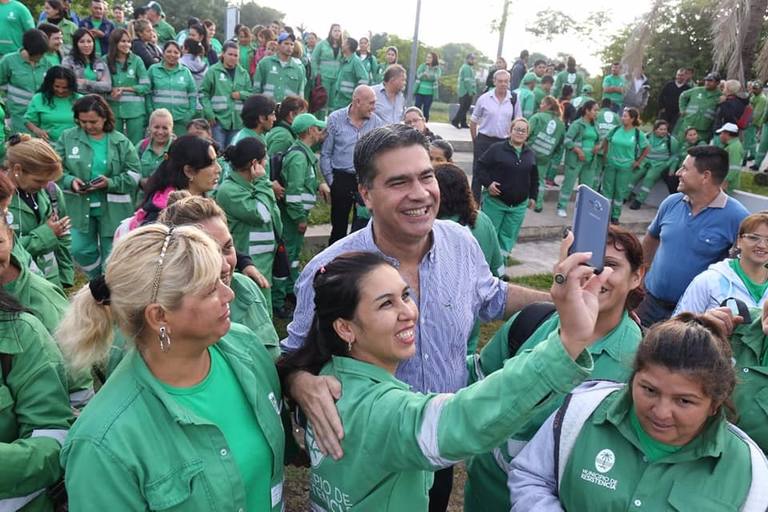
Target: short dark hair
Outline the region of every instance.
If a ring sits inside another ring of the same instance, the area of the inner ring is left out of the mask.
[[[467,177],[463,170],[454,164],[447,163],[439,165],[435,168],[435,174],[440,190],[440,207],[438,213],[438,218],[444,218],[456,215],[460,224],[474,229],[478,214],[478,206],[474,199]]]
[[[286,122],[291,113],[297,113],[301,111],[307,111],[308,107],[308,103],[301,96],[286,96],[278,106],[276,117],[278,121]]]
[[[54,34],[62,32],[59,26],[49,23],[44,22],[39,24],[37,28],[41,31],[45,33],[49,38]]]
[[[78,99],[73,106],[73,112],[75,121],[77,121],[79,114],[90,112],[94,112],[100,117],[104,119],[104,132],[112,132],[115,128],[115,116],[105,99],[101,96],[96,94],[89,94]]]
[[[29,29],[23,33],[22,40],[22,48],[27,51],[30,56],[35,56],[44,55],[48,50],[48,37],[45,32],[38,29]]]
[[[405,75],[406,71],[404,67],[398,64],[395,64],[388,66],[383,76],[383,82],[386,83],[399,75]]]
[[[443,139],[434,139],[429,145],[435,147],[442,151],[445,158],[449,161],[451,160],[454,152],[453,146],[447,141]]]
[[[550,83],[553,84],[554,82],[554,78],[550,75],[546,75],[541,78],[541,82],[542,84],[546,83]]]
[[[520,54],[520,58],[524,58],[522,59],[528,58],[529,54],[528,50],[524,49],[525,50],[522,50]]]
[[[704,145],[702,146],[695,146],[688,149],[687,154],[694,158],[694,165],[698,172],[702,173],[708,170],[717,184],[723,183],[728,173],[729,162],[728,154],[724,149],[711,145]]]
[[[534,63],[534,67],[538,66],[538,65],[542,64],[546,65],[547,63],[545,60],[541,59],[537,59]]]
[[[573,88],[570,84],[566,84],[562,86],[560,98],[570,98],[573,94]]]
[[[669,129],[669,122],[666,120],[662,119],[658,119],[654,122],[653,129],[654,131],[661,127],[661,126],[666,125]]]
[[[428,153],[428,141],[419,131],[402,124],[393,124],[374,129],[362,137],[357,143],[354,150],[354,166],[357,173],[359,183],[366,188],[371,188],[376,175],[375,159],[382,153],[395,149],[417,145],[423,147]]]
[[[133,11],[133,16],[134,20],[138,20],[140,16],[145,16],[148,10],[145,6],[138,6],[140,7],[135,7]]]
[[[613,104],[612,100],[604,97],[601,101],[601,108],[611,108],[611,107]]]
[[[254,94],[244,102],[241,114],[241,118],[246,128],[253,129],[257,127],[262,117],[266,117],[275,112],[276,105],[274,101],[270,98],[261,94]]]
[[[347,37],[345,41],[344,42],[352,53],[356,52],[358,48],[358,41],[355,39],[351,37]]]

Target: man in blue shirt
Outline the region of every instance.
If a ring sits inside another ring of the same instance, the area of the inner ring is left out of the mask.
[[[91,5],[90,9],[91,15],[85,18],[80,21],[80,27],[89,29],[95,38],[96,49],[95,53],[98,55],[108,55],[109,36],[115,27],[113,23],[106,18],[106,4],[100,0],[91,0]]]
[[[749,213],[743,205],[722,191],[721,186],[728,173],[728,155],[725,150],[712,146],[697,146],[689,149],[688,154],[677,174],[679,178],[678,193],[670,195],[662,203],[643,240],[643,247],[646,262],[650,267],[645,279],[646,297],[636,311],[643,325],[647,327],[670,317],[678,301],[693,278],[713,263],[725,258],[737,237],[740,223]]]

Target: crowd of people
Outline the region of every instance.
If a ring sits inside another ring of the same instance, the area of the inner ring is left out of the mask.
[[[749,213],[731,194],[747,156],[760,166],[765,102],[760,84],[750,84],[748,101],[737,83],[707,74],[701,87],[689,88],[684,68],[662,94],[662,114],[647,136],[639,127],[646,82],[624,77],[617,63],[603,80],[599,103],[572,58],[560,70],[523,52],[510,69],[501,58],[479,97],[472,54],[459,71],[457,127],[469,126],[474,143],[473,180],[453,162],[453,147],[426,126],[441,77],[440,56],[433,52],[418,66],[414,107],[403,97],[406,75],[393,46],[379,64],[366,38],[345,37],[339,24],[323,39],[275,22],[266,27],[238,26],[232,40],[218,41],[214,22],[194,18],[177,34],[157,1],[135,8],[129,22],[122,7],[91,0],[89,16],[74,12],[66,0],[47,0],[38,22],[18,0],[0,0],[0,82],[8,116],[0,188],[0,510],[283,510],[284,464],[310,466],[309,497],[312,510],[447,510],[456,462],[468,461],[464,510],[704,509],[715,504],[747,511],[768,510],[768,438],[765,391],[768,387],[768,213]],[[564,169],[556,212],[564,218],[576,181],[596,187],[613,201],[602,273],[594,274],[587,253],[569,253],[574,236],[566,229],[548,293],[508,283],[503,273],[527,209],[540,210],[562,161]],[[642,239],[617,224],[625,198],[638,208],[660,178],[671,188]],[[299,268],[310,213],[320,199],[331,203],[330,245]],[[478,351],[480,323],[504,321],[488,342]],[[274,318],[289,320],[286,339],[279,341]]]

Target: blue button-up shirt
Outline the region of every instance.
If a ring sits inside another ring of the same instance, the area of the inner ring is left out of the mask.
[[[398,92],[392,102],[388,96],[384,83],[373,86],[372,87],[376,95],[376,103],[375,114],[386,124],[391,124],[402,123],[405,109],[405,98],[402,92]]]
[[[357,142],[363,135],[385,124],[381,119],[374,114],[358,128],[352,124],[349,115],[349,106],[333,112],[328,116],[326,130],[327,136],[322,146],[320,158],[320,166],[327,183],[331,184],[333,180],[332,174],[334,170],[355,174],[353,158],[354,149]]]
[[[432,246],[419,265],[419,295],[417,299],[420,313],[416,330],[416,351],[414,357],[400,363],[395,375],[418,392],[455,392],[467,384],[466,354],[467,341],[477,318],[487,321],[502,318],[507,298],[507,284],[492,275],[479,246],[469,230],[455,222],[435,220],[432,231]],[[341,254],[354,251],[379,252],[397,267],[400,262],[383,254],[375,244],[372,228],[372,222],[367,227],[338,241],[313,258],[304,269],[297,282],[295,289],[297,304],[293,320],[288,326],[288,338],[282,341],[283,349],[291,352],[303,344],[311,327],[314,315],[314,292],[312,284],[317,270]]]

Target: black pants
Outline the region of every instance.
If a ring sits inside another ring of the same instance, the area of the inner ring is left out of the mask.
[[[429,512],[446,512],[449,502],[452,490],[453,478],[453,466],[438,471],[434,473],[434,480],[433,485],[429,492]]]
[[[347,233],[350,210],[353,210],[357,188],[357,182],[355,174],[338,171],[333,171],[333,181],[331,187],[331,224],[332,228],[329,240],[329,245],[340,239],[345,237]]]
[[[433,102],[433,95],[429,95],[415,94],[415,106],[421,109],[427,122],[429,121],[430,109]]]
[[[452,120],[452,124],[461,126],[462,127],[467,127],[466,116],[472,103],[472,95],[466,94],[459,99],[459,108],[455,116]]]
[[[474,151],[473,158],[471,189],[477,203],[480,204],[481,192],[482,187],[478,175],[478,161],[482,155],[486,152],[491,145],[497,142],[504,141],[505,139],[488,136],[479,132],[473,144]]]

